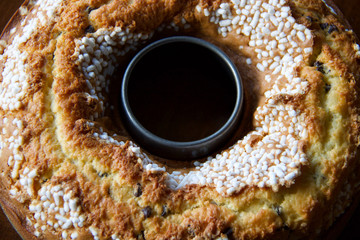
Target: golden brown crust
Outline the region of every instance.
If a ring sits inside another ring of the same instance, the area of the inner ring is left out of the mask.
[[[183,33],[206,39],[223,49],[235,63],[242,75],[247,90],[245,119],[233,139],[229,142],[230,146],[259,126],[253,119],[258,107],[267,101],[263,95],[271,86],[265,80],[265,75],[253,65],[246,64],[248,58],[256,60],[256,55],[250,47],[240,51],[238,45],[248,44],[245,35],[230,34],[225,38],[219,37],[218,28],[206,17],[196,12],[197,1],[112,1],[65,1],[55,10],[55,19],[49,19],[47,24],[36,29],[19,48],[28,54],[26,60],[29,86],[19,108],[14,110],[1,109],[0,130],[4,129],[0,166],[2,190],[0,198],[8,215],[25,239],[40,237],[47,239],[77,237],[81,239],[97,238],[144,239],[260,239],[315,238],[323,235],[351,202],[353,194],[359,191],[359,178],[356,173],[360,166],[358,161],[359,129],[359,52],[354,46],[356,38],[320,0],[290,1],[291,11],[297,22],[312,30],[313,40],[304,42],[304,46],[312,46],[313,50],[294,70],[297,75],[308,82],[303,94],[279,94],[273,98],[275,104],[291,106],[303,113],[308,136],[298,147],[306,153],[309,161],[299,167],[301,173],[294,180],[282,185],[260,187],[249,185],[232,194],[223,195],[212,185],[190,184],[175,190],[168,186],[168,174],[161,171],[147,171],[135,152],[130,151],[133,146],[122,124],[113,121],[111,111],[93,121],[93,116],[101,111],[104,102],[111,102],[111,96],[105,96],[104,101],[89,96],[86,77],[79,63],[79,40],[98,30],[120,27],[134,33],[150,34],[163,23],[181,25],[184,18],[193,27],[188,30],[182,29]],[[9,159],[14,154],[5,140],[17,129],[21,138],[21,166],[17,172]],[[215,9],[220,8],[220,1],[200,1],[202,8]],[[108,137],[116,132],[115,141],[125,144],[117,144],[94,137],[101,135],[105,130]],[[117,59],[121,72],[133,52]],[[64,225],[76,215],[68,227],[54,227],[61,215],[67,219],[61,220]],[[2,36],[11,45],[21,28],[9,35]],[[154,39],[176,34],[169,30],[156,35]],[[49,206],[60,196],[58,211]],[[260,141],[257,136],[250,142],[253,147]],[[1,60],[1,70],[5,70],[6,58]],[[14,18],[13,23],[20,27],[20,19]],[[36,5],[29,18],[35,18]],[[67,212],[61,213],[60,209],[72,208]],[[155,158],[160,164],[167,160]],[[182,166],[178,162],[171,166]]]

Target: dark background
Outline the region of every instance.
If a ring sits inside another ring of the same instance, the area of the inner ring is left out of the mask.
[[[353,28],[356,33],[360,36],[360,15],[358,12],[360,9],[360,0],[334,0],[349,22]],[[344,230],[338,239],[360,239],[359,234],[358,236],[360,225],[360,207],[353,206],[354,211],[350,220],[346,225]],[[0,0],[0,29],[3,29],[8,21],[12,15],[20,5],[22,1],[20,0]],[[6,217],[0,207],[0,240],[21,240],[21,239],[8,221]],[[343,221],[348,221],[346,217]]]

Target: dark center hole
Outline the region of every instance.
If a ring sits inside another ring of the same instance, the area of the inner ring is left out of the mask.
[[[195,141],[209,136],[221,128],[231,116],[235,106],[237,94],[232,72],[223,60],[213,52],[202,46],[193,43],[183,42],[164,44],[148,52],[134,67],[128,87],[129,103],[135,117],[147,130],[160,137],[169,140],[181,142]]]

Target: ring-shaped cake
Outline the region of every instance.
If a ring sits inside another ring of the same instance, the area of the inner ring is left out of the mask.
[[[27,1],[19,10],[2,36],[0,66],[0,164],[1,202],[9,217],[25,239],[194,239],[296,239],[321,237],[349,205],[359,189],[359,161],[358,157],[359,133],[359,49],[354,33],[345,27],[341,19],[326,2],[318,0],[270,0],[266,1],[244,0],[215,1],[199,0],[142,0],[130,1],[84,0],[80,1],[54,0]],[[187,163],[157,157],[145,151],[133,141],[123,126],[117,103],[122,74],[133,56],[148,44],[158,39],[177,35],[193,36],[211,42],[227,53],[242,75],[245,92],[243,121],[226,148],[211,156]]]

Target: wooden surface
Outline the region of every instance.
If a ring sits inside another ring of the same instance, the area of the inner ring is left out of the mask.
[[[360,36],[360,14],[358,13],[360,5],[360,0],[333,0],[338,6],[348,20],[351,25],[356,33]],[[7,22],[11,17],[12,15],[21,4],[22,0],[0,0],[0,29],[4,28]],[[354,212],[352,217],[341,235],[338,239],[360,239],[358,233],[360,226],[360,205]],[[21,239],[8,221],[6,217],[0,208],[0,240],[21,240]]]

